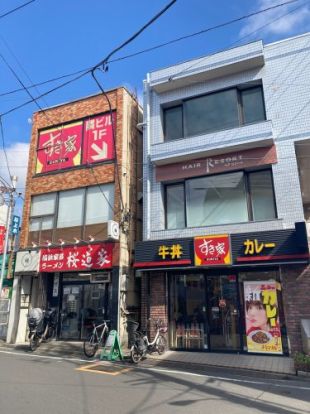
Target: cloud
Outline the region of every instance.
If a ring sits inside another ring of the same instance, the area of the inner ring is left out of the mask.
[[[267,35],[283,35],[288,36],[305,31],[309,28],[310,16],[310,9],[309,5],[305,5],[295,11],[292,11],[299,6],[297,2],[292,4],[286,5],[261,14],[248,19],[246,25],[240,30],[240,36],[243,37],[248,35],[258,30],[261,38]],[[280,0],[257,0],[255,10],[261,10],[279,4]],[[264,26],[271,21],[271,24]]]
[[[16,175],[18,177],[17,186],[17,191],[22,193],[24,196],[25,188],[25,184],[28,164],[29,144],[17,142],[10,146],[6,148],[6,153],[8,161],[10,171],[12,175]],[[0,177],[4,179],[6,182],[11,183],[7,166],[6,158],[2,147],[0,150]]]

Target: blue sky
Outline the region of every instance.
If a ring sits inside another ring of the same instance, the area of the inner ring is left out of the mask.
[[[7,16],[0,19],[0,53],[26,86],[93,66],[136,31],[169,2],[169,0],[116,0],[112,1],[98,0],[35,0],[27,6]],[[303,33],[310,30],[310,1],[300,0],[294,3],[204,34],[132,58],[109,64],[109,71],[99,77],[105,89],[123,85],[141,96],[142,84],[147,72],[190,59],[260,39],[267,43]],[[178,0],[165,14],[132,43],[114,56],[115,59],[207,28],[286,1],[284,0],[219,0],[215,1],[197,0]],[[32,114],[39,109],[35,104],[30,104],[2,118],[6,150],[11,173],[19,177],[18,190],[25,193],[25,175],[27,166]],[[39,105],[44,108],[99,92],[98,88],[89,74],[88,76],[39,100]],[[0,57],[0,110],[1,114],[29,100],[29,96],[24,91],[7,95],[2,95],[21,86]],[[0,4],[0,15],[27,2],[27,0],[13,0]],[[61,81],[30,89],[33,96],[37,96],[63,82]],[[3,150],[0,144],[0,176],[8,180],[8,171],[4,157]]]

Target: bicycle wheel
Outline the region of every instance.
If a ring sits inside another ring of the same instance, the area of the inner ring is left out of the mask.
[[[30,340],[30,344],[29,344],[31,351],[35,351],[37,348],[39,344],[39,338],[35,333],[31,335]]]
[[[130,357],[132,362],[136,364],[140,362],[142,358],[143,354],[138,349],[136,345],[133,345],[130,352]]]
[[[160,334],[156,342],[156,346],[158,354],[161,355],[166,351],[167,347],[167,342],[165,337],[161,335]]]
[[[48,342],[55,338],[56,334],[56,331],[54,327],[50,326],[48,329],[47,336],[45,340],[47,342]]]
[[[85,356],[89,357],[89,358],[94,356],[96,353],[99,345],[96,338],[94,334],[92,333],[89,338],[88,340],[84,341],[83,347]]]

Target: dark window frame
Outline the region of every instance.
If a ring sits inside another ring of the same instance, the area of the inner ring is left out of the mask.
[[[196,96],[184,99],[178,104],[173,105],[169,106],[164,106],[162,110],[163,122],[163,129],[164,141],[168,142],[180,139],[190,138],[192,136],[186,134],[187,129],[186,124],[187,123],[184,110],[184,103],[200,98],[217,94],[227,91],[232,90],[236,91],[238,118],[239,123],[238,126],[231,128],[213,129],[215,130],[206,131],[205,134],[211,133],[227,129],[231,129],[253,124],[260,122],[266,121],[266,109],[264,96],[264,92],[262,83],[258,83],[260,84],[245,86],[244,87],[241,85],[232,87],[210,92],[211,93],[196,95]],[[242,97],[242,92],[250,90],[252,89],[260,89],[261,93],[263,107],[263,111],[264,119],[258,121],[246,123],[245,121],[243,100]],[[177,108],[181,108],[182,112],[182,123],[181,128],[182,132],[182,136],[178,138],[172,139],[168,139],[166,133],[166,112],[170,110]]]
[[[187,185],[186,184],[187,182],[196,178],[212,177],[216,176],[225,175],[236,172],[242,172],[244,177],[244,181],[245,195],[247,207],[248,217],[248,221],[244,222],[245,223],[255,222],[254,218],[253,207],[253,203],[252,199],[250,182],[249,178],[252,173],[256,173],[265,171],[269,171],[271,178],[271,187],[273,198],[273,203],[275,215],[274,219],[266,219],[266,221],[271,220],[278,220],[278,214],[275,195],[275,189],[274,185],[273,172],[271,166],[266,168],[257,169],[249,170],[238,170],[229,172],[225,172],[217,174],[213,174],[200,176],[187,178],[181,181],[177,181],[169,183],[164,183],[164,199],[165,221],[165,230],[178,230],[182,229],[193,228],[187,226],[187,202],[188,196],[186,190]],[[172,229],[168,228],[167,192],[169,187],[175,186],[178,185],[183,185],[184,205],[184,228],[178,228]],[[208,227],[221,225],[220,223],[215,225],[201,226],[204,227]],[[226,223],[226,225],[234,224],[236,223]]]

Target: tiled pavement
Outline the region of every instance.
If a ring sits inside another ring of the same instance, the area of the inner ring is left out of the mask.
[[[164,355],[158,356],[157,354],[149,355],[147,360],[153,364],[159,364],[162,366],[166,363],[172,364],[176,366],[179,364],[184,371],[187,367],[202,369],[205,367],[219,367],[231,369],[244,370],[255,372],[288,375],[295,375],[293,359],[289,357],[277,356],[263,356],[247,354],[219,353],[188,352],[176,351],[167,351]],[[80,342],[54,341],[47,343],[43,343],[35,352],[35,354],[44,356],[63,357],[85,359],[83,352],[83,344]],[[0,350],[12,350],[20,352],[30,353],[29,344],[10,345],[0,341]]]
[[[183,363],[200,366],[224,367],[234,369],[250,370],[280,374],[295,375],[294,363],[292,358],[280,356],[262,356],[246,354],[220,353],[183,352],[181,351],[168,351],[160,357],[156,355],[150,357],[153,359],[178,363]]]

